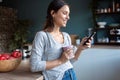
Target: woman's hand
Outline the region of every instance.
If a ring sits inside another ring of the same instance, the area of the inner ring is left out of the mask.
[[[78,60],[79,57],[81,53],[81,51],[87,48],[90,48],[91,46],[91,42],[93,38],[89,39],[87,43],[86,41],[88,37],[84,37],[81,41],[80,45],[79,45],[75,54],[75,55],[74,59],[77,60]],[[86,43],[84,46],[85,41]]]
[[[85,48],[90,48],[91,46],[91,42],[93,38],[89,39],[88,42],[87,41],[85,45],[83,45],[85,41],[86,41],[88,37],[84,37],[81,42],[79,46],[82,50],[87,49]]]
[[[71,54],[73,52],[72,48],[70,48],[65,50],[64,50],[61,55],[59,59],[48,61],[46,63],[46,70],[48,70],[55,67],[60,65],[68,61],[69,59],[70,52]]]
[[[73,53],[73,49],[71,48],[67,48],[69,49],[64,50],[60,58],[58,59],[63,63],[67,62],[70,58],[71,53]]]

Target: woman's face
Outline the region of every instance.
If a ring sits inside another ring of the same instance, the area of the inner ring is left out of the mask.
[[[70,14],[69,6],[68,5],[64,5],[63,7],[59,9],[56,13],[54,12],[52,13],[54,24],[55,26],[59,27],[63,26],[64,28],[66,26],[67,22],[69,19],[69,12]]]

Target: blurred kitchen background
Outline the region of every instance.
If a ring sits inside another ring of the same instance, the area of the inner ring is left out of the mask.
[[[120,49],[119,51],[120,45],[120,1],[118,0],[66,0],[70,6],[70,19],[68,22],[67,27],[62,29],[64,31],[69,33],[71,37],[73,45],[74,44],[75,45],[79,44],[80,41],[83,37],[88,36],[93,32],[91,31],[95,31],[97,32],[92,43],[94,47],[91,49],[85,50],[82,54],[80,58],[77,63],[74,64],[75,70],[77,74],[78,80],[120,80],[119,72],[120,68],[119,61],[120,63]],[[25,56],[25,58],[30,56],[31,45],[35,35],[37,31],[43,30],[42,29],[45,21],[47,8],[48,5],[51,0],[0,0],[0,52],[3,52],[9,49],[7,48],[10,47],[9,51],[10,50],[17,48],[15,47],[24,49],[23,54],[24,52],[23,59]],[[14,40],[12,35],[16,35],[14,38]],[[101,73],[104,72],[104,75]],[[23,32],[19,34],[19,32]],[[20,37],[23,36],[22,38]],[[12,41],[7,41],[10,40]]]

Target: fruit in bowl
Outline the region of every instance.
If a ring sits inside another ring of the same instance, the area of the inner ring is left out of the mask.
[[[19,51],[14,51],[11,53],[4,53],[0,54],[0,72],[8,72],[16,69],[19,65],[22,59],[22,53]]]
[[[99,26],[99,28],[104,28],[107,23],[108,22],[97,22],[97,23]]]

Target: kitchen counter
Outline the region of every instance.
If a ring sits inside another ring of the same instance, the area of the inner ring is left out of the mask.
[[[26,60],[22,60],[22,61],[18,67],[13,71],[4,73],[0,73],[0,80],[43,80],[43,75],[42,77],[41,72],[34,73],[30,72],[29,61],[29,59],[24,59]]]

